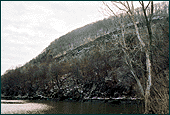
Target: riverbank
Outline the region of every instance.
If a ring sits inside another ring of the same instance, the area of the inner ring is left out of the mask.
[[[1,99],[12,100],[45,100],[56,101],[71,102],[94,102],[109,103],[123,104],[136,103],[142,103],[143,101],[143,99],[141,98],[131,98],[133,97],[127,98],[123,97],[113,98],[102,98],[100,97],[86,98],[81,99],[69,98],[61,100],[60,98],[50,98],[39,95],[39,96],[34,97],[30,97],[22,96],[24,97],[12,96],[14,97],[6,96],[1,96]],[[2,104],[2,101],[1,102]]]

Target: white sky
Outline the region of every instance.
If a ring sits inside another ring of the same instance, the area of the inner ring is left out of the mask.
[[[52,41],[68,32],[73,30],[77,28],[98,20],[100,20],[104,17],[98,12],[100,2],[83,2],[71,1],[73,2],[67,1],[68,2],[62,1],[33,1],[1,1],[1,75],[7,70],[15,67],[21,65],[23,65],[30,60],[35,57],[43,51]]]
[[[98,11],[102,3],[98,1],[80,1],[82,2],[74,1],[1,1],[1,76],[6,70],[11,69],[17,67],[15,66],[23,65],[28,62],[42,52],[51,42],[70,31],[83,26],[92,22],[103,19],[105,17]]]

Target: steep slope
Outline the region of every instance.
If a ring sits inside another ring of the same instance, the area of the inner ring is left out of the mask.
[[[90,24],[83,27],[75,30],[59,38],[54,41],[39,55],[28,63],[21,67],[7,72],[1,77],[1,90],[3,95],[10,96],[15,96],[36,97],[39,95],[51,98],[67,99],[70,98],[81,99],[89,97],[116,97],[123,96],[127,97],[132,96],[140,96],[138,93],[138,89],[136,85],[136,81],[132,77],[130,70],[125,61],[124,52],[123,54],[122,48],[118,40],[121,36],[120,29],[117,25],[115,27],[113,23],[116,23],[116,17],[114,21],[110,17],[109,19]],[[153,60],[162,60],[160,61],[155,61],[155,68],[162,68],[156,74],[166,71],[169,65],[169,57],[165,54],[169,53],[168,47],[169,43],[169,16],[167,22],[166,18],[163,19],[157,18],[153,21],[153,29],[155,38],[154,39],[154,53],[159,52],[158,55],[153,55]],[[140,80],[145,82],[145,79],[143,77],[146,73],[143,69],[146,61],[144,57],[144,53],[138,47],[134,50],[138,50],[137,51],[133,59],[138,61],[140,57],[142,61],[140,66],[134,66],[136,74]],[[131,45],[135,45],[139,42],[135,34],[134,26],[129,24],[129,33],[125,34],[126,43],[129,45],[129,48],[134,49]],[[141,30],[141,34],[147,34],[145,27],[144,28],[145,22],[141,22],[137,24]]]

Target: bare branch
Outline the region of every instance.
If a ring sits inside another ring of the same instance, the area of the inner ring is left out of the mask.
[[[110,2],[120,3],[122,1],[112,1]]]
[[[114,12],[107,4],[102,1],[105,6],[117,17],[117,16]]]
[[[105,16],[109,16],[107,15],[106,15],[103,9],[104,8],[99,7],[101,8],[101,12],[99,9],[98,12],[99,12]]]
[[[129,10],[127,6],[125,5],[126,4],[120,1],[120,5],[121,4],[128,10]]]
[[[113,2],[115,1],[110,2],[120,10],[127,12],[125,9],[122,9]]]
[[[141,1],[138,2],[142,5],[143,5]]]
[[[153,14],[153,9],[154,9],[153,5],[153,1],[151,1],[151,14]]]
[[[126,2],[128,6],[128,13],[129,11],[131,15],[132,13],[130,9],[130,7],[128,1],[126,1]]]
[[[127,10],[126,13],[129,15],[132,14],[128,1],[126,1],[127,5],[124,3],[120,1],[120,4],[124,6]],[[130,13],[131,14],[129,14],[129,13]]]
[[[145,10],[146,10],[150,3],[150,0],[148,4],[145,8]]]
[[[129,66],[131,68],[131,72],[134,77],[136,80],[142,95],[143,97],[144,95],[144,93],[143,88],[141,84],[139,79],[137,77],[132,66],[130,62],[128,62],[130,63],[126,62]],[[122,48],[122,49],[126,56],[126,58],[128,58],[129,61],[129,58],[125,50]],[[127,61],[128,60],[126,60],[126,61]]]
[[[131,1],[132,9],[131,7],[132,13],[133,16],[134,14],[134,10],[133,1]]]
[[[153,15],[153,1],[151,1],[151,13],[149,14],[151,14],[149,19],[149,23],[150,23]]]
[[[111,15],[112,15],[112,12],[107,10],[108,9],[103,9],[101,6],[102,12],[106,12],[102,14],[105,14],[106,16]],[[106,15],[107,14],[109,15]]]
[[[165,86],[165,85],[161,83],[163,82],[156,81],[153,83],[158,83],[160,85],[166,88],[169,88],[169,86]]]

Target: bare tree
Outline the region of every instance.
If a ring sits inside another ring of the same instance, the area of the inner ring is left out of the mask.
[[[119,20],[118,18],[120,26],[122,35],[121,38],[122,38],[121,40],[119,36],[119,41],[121,45],[121,47],[125,55],[125,61],[130,68],[131,72],[133,76],[136,80],[139,87],[141,93],[145,100],[145,113],[148,113],[149,108],[149,104],[148,99],[150,95],[151,81],[151,60],[152,60],[151,56],[151,52],[152,38],[151,23],[150,25],[153,14],[153,1],[150,2],[145,6],[143,1],[139,1],[140,5],[141,4],[145,19],[147,27],[149,39],[145,39],[140,36],[139,29],[137,25],[138,20],[136,19],[135,18],[135,11],[133,1],[127,2],[129,1],[112,1],[110,4],[106,2],[103,2],[103,3],[106,8],[103,12],[105,12],[111,15],[118,17],[118,14],[115,13],[113,9],[113,8],[117,8],[121,11],[127,14],[133,23],[135,30],[140,46],[140,48],[139,49],[145,52],[146,62],[147,81],[147,85],[144,94],[144,89],[142,86],[140,81],[135,73],[132,63],[134,64],[138,64],[139,63],[134,63],[133,57],[130,57],[129,51],[126,49],[130,49],[126,46],[125,39],[125,26],[123,22],[120,21],[123,19],[119,18]],[[150,4],[151,4],[151,10],[149,15],[147,17],[146,12],[146,11]],[[139,45],[136,46],[139,47]]]
[[[117,19],[119,19],[115,22],[118,22],[120,25],[122,35],[122,39],[119,39],[119,43],[121,44],[122,48],[123,52],[124,51],[126,58],[126,59],[129,58],[127,53],[125,49],[128,49],[126,47],[124,35],[125,33],[124,29],[125,31],[125,27],[123,23],[122,22],[122,18],[119,18],[119,16],[113,11],[107,3],[103,2],[103,4],[109,9],[105,10],[108,12],[106,13],[112,12],[114,16],[118,17]],[[141,84],[139,80],[136,76],[134,71],[131,65],[131,63],[130,59],[128,59],[128,63],[126,60],[127,64],[131,67],[131,72],[134,77],[136,80],[140,89],[142,96],[144,96],[144,92]],[[111,5],[115,6],[121,10],[123,10],[123,11],[126,9],[122,9],[119,7],[114,2],[116,1],[110,3],[113,3]],[[126,5],[122,2],[118,2],[121,4]],[[129,15],[131,16],[130,13]],[[117,1],[116,3],[118,3]],[[118,27],[117,25],[116,27]]]
[[[152,61],[151,56],[152,56],[151,53],[152,37],[151,25],[151,21],[153,14],[153,1],[149,2],[147,6],[145,8],[144,3],[143,1],[140,1],[140,3],[142,7],[144,15],[146,22],[147,27],[149,36],[147,47],[145,49],[146,56],[146,60],[147,70],[148,74],[147,87],[145,91],[145,113],[148,113],[148,109],[147,109],[149,105],[148,102],[148,98],[150,95],[151,79],[151,70],[152,72],[151,67],[151,59]],[[146,14],[146,10],[150,3],[151,3],[151,10],[149,19],[149,21],[147,16]]]

